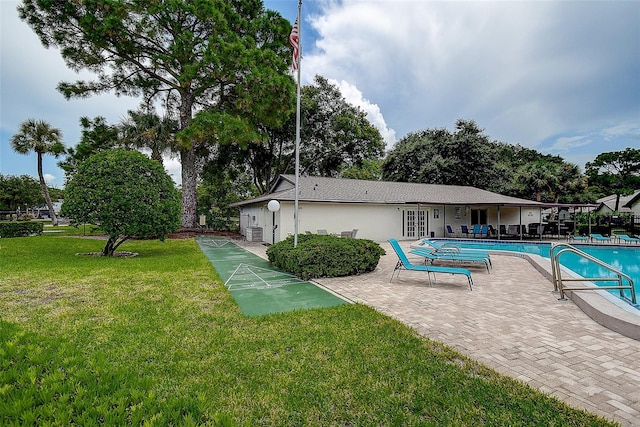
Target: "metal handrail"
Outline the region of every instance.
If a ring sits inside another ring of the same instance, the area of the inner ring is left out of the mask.
[[[598,259],[582,251],[567,243],[557,243],[552,245],[550,253],[554,291],[560,292],[560,299],[565,300],[564,291],[583,290],[601,290],[618,289],[620,292],[620,297],[625,300],[629,301],[629,298],[624,294],[624,290],[629,289],[631,294],[630,302],[633,304],[637,303],[633,280],[631,277]],[[562,278],[559,259],[560,255],[567,252],[573,253],[594,263],[614,273],[617,277],[595,278]],[[602,281],[617,282],[619,285],[611,286],[571,287],[564,286],[563,281],[574,281],[578,282],[591,281]],[[629,285],[624,285],[623,279],[626,279]]]

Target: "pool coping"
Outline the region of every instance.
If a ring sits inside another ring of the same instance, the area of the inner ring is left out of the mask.
[[[640,341],[640,312],[609,293],[603,290],[595,290],[593,291],[566,291],[567,296],[586,314],[596,322],[609,329],[630,338]],[[528,260],[530,264],[553,284],[550,261],[542,256],[531,254],[518,253],[506,251],[493,251],[498,253],[521,257]],[[563,268],[563,273],[575,277],[579,277],[570,270]],[[598,286],[586,280],[583,285],[596,288]],[[638,311],[638,315],[630,310]]]

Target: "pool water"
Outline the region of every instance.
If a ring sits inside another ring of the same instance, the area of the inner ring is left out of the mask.
[[[580,250],[610,265],[614,268],[626,274],[632,278],[637,298],[640,298],[640,246],[609,246],[587,245],[574,245]],[[551,244],[542,242],[532,242],[466,241],[438,239],[442,242],[451,242],[461,247],[486,250],[500,250],[540,255],[549,259]],[[590,261],[571,253],[565,253],[560,256],[560,261],[562,265],[583,277],[614,277],[611,272]],[[613,295],[619,296],[619,290],[610,290]],[[593,282],[602,285],[612,285],[608,282]],[[630,291],[625,291],[629,297]],[[635,307],[640,309],[640,304]]]

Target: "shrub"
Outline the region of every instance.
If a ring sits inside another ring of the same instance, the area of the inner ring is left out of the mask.
[[[360,274],[375,270],[380,258],[385,252],[377,243],[366,239],[354,239],[320,235],[299,235],[297,248],[293,247],[294,237],[289,237],[285,240],[277,243],[267,249],[267,255],[270,262],[277,267],[304,279],[323,277],[336,277]]]
[[[66,193],[61,214],[71,219],[71,225],[89,223],[98,225],[109,236],[102,253],[106,256],[111,256],[121,243],[131,238],[157,238],[162,240],[170,233],[176,230],[180,223],[180,197],[173,182],[159,162],[155,161],[136,151],[114,149],[100,152],[91,156],[80,164],[76,172],[66,186]]]
[[[38,222],[22,221],[20,222],[8,222],[0,223],[0,237],[8,238],[11,237],[18,237],[29,236],[35,234],[42,234],[43,230],[43,222]]]

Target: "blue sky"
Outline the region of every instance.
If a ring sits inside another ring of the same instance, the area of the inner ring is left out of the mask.
[[[475,120],[491,139],[524,146],[559,156],[582,167],[600,153],[640,146],[640,1],[530,1],[308,0],[303,3],[302,42],[302,82],[307,85],[317,73],[336,83],[348,101],[363,108],[390,146],[411,131],[443,127],[452,129],[458,118]],[[66,146],[75,146],[80,138],[79,117],[105,116],[110,123],[117,122],[138,105],[138,100],[107,95],[68,102],[54,89],[59,81],[82,78],[65,67],[57,49],[44,49],[31,29],[17,18],[17,1],[1,0],[0,5],[0,174],[36,174],[36,156],[17,155],[7,142],[26,118],[44,119],[62,131]],[[277,10],[293,23],[297,13],[298,0],[268,0],[264,7]],[[65,178],[53,157],[47,157],[43,168],[53,186],[61,187]],[[178,159],[168,159],[166,166],[174,178],[180,179]]]

